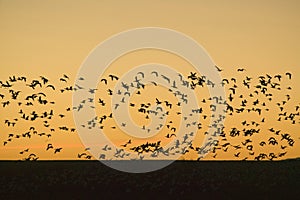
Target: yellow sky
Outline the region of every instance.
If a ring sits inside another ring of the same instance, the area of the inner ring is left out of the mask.
[[[172,29],[183,33],[193,38],[206,49],[216,64],[223,69],[222,76],[227,77],[236,76],[236,68],[241,67],[247,68],[247,75],[254,77],[267,73],[271,74],[284,73],[288,71],[293,72],[292,90],[290,93],[296,106],[300,101],[299,94],[300,90],[296,80],[300,80],[299,56],[300,48],[300,31],[299,14],[300,2],[296,0],[292,1],[268,0],[241,1],[237,0],[217,1],[147,1],[43,1],[0,0],[0,63],[1,69],[0,80],[5,80],[13,74],[24,75],[33,78],[44,75],[54,80],[67,73],[70,77],[69,86],[74,80],[78,69],[91,50],[98,44],[114,34],[133,28],[154,26]],[[65,138],[58,135],[51,142],[67,148],[58,156],[38,150],[41,145],[44,149],[45,140],[37,140],[33,144],[28,141],[5,147],[1,145],[0,159],[20,159],[19,146],[35,149],[45,159],[71,159],[84,149],[78,137],[75,132],[72,137]],[[131,62],[125,59],[124,62],[135,64],[153,60],[153,55],[161,56],[165,63],[175,63],[176,58],[155,53],[144,52],[145,58],[138,61],[131,60]],[[70,107],[71,99],[71,94],[63,96],[53,97],[57,101],[65,98],[69,100],[62,103],[61,108]],[[299,145],[293,149],[289,157],[298,157]],[[4,119],[8,116],[12,117],[9,112],[1,110],[0,119]],[[284,123],[288,130],[294,132],[299,129],[299,125],[290,127]],[[222,156],[220,159],[234,159],[231,154]],[[72,116],[66,119],[72,125]],[[0,135],[1,141],[7,138]]]

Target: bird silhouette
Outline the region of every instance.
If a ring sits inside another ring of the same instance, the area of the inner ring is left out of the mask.
[[[112,81],[120,79],[116,76],[111,74],[108,76],[110,77]]]
[[[290,72],[286,72],[286,77],[287,75],[290,80],[292,78],[292,74]]]
[[[61,152],[62,148],[56,148],[54,152],[54,154]]]
[[[217,66],[214,67],[216,68],[218,72],[222,72],[223,70]]]
[[[52,144],[48,144],[46,150],[47,152],[49,149],[53,149],[53,145]]]
[[[243,68],[238,68],[237,70],[238,72],[242,72],[247,71]]]

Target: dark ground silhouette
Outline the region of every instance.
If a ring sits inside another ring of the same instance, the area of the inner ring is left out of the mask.
[[[254,197],[258,199],[267,199],[271,198],[280,199],[295,198],[300,196],[300,160],[288,160],[284,161],[229,161],[204,161],[200,162],[186,161],[178,161],[160,170],[154,172],[139,174],[132,174],[118,171],[110,168],[97,161],[40,161],[32,162],[28,161],[24,162],[20,161],[4,161],[0,162],[0,195],[1,199],[110,199],[151,199],[200,199],[205,197],[211,199],[230,199],[234,198],[247,199]]]

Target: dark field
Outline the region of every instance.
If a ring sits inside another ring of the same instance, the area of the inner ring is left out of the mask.
[[[248,199],[254,197],[258,199],[285,199],[289,198],[300,199],[300,160],[286,160],[288,161],[264,162],[237,162],[203,161],[199,162],[183,161],[178,161],[160,170],[153,172],[141,174],[131,174],[117,171],[110,168],[97,161],[39,161],[35,162],[7,161],[0,162],[0,199],[110,199],[147,199],[151,198],[160,199],[199,199],[209,197],[209,199]]]

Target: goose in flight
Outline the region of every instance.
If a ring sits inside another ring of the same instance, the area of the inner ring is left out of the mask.
[[[54,154],[61,152],[62,148],[56,148],[54,152]]]
[[[243,72],[247,70],[243,68],[242,68],[238,68],[237,71],[239,72]]]
[[[158,76],[158,72],[154,71],[152,71],[151,74],[154,74],[157,78]]]
[[[290,72],[286,72],[286,74],[290,80],[292,78],[292,74]]]
[[[217,66],[215,64],[215,68],[216,68],[218,72],[222,72],[223,70]]]
[[[136,74],[140,74],[142,77],[143,79],[145,76],[143,72],[139,72]]]
[[[116,76],[111,74],[108,76],[110,77],[112,81],[120,79]]]

